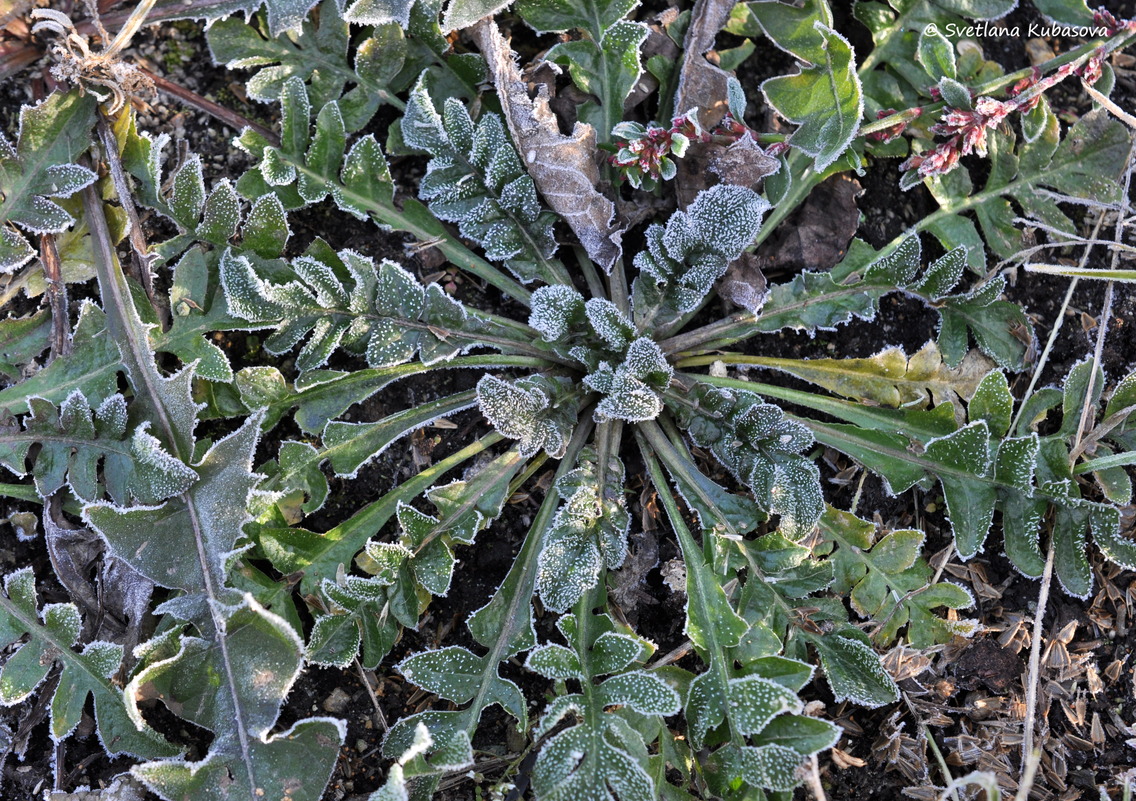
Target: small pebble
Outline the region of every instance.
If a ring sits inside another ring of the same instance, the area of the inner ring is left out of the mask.
[[[336,688],[322,703],[324,711],[334,714],[340,714],[344,712],[351,699],[345,691],[340,688]]]

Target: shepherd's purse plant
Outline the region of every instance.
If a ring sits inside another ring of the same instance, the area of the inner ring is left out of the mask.
[[[1113,77],[1106,58],[1136,38],[1136,25],[1069,0],[1036,2],[1052,20],[1099,27],[1100,36],[1033,70],[1007,74],[977,44],[930,31],[1007,12],[1013,1],[856,3],[875,45],[861,64],[824,1],[728,3],[707,0],[657,20],[632,2],[454,0],[225,3],[144,1],[112,41],[52,9],[32,13],[39,36],[53,37],[44,96],[21,110],[15,142],[0,140],[0,271],[41,308],[0,322],[0,462],[20,483],[0,485],[23,532],[42,526],[56,576],[10,571],[0,592],[0,704],[41,696],[53,742],[73,736],[90,697],[101,747],[161,799],[323,798],[348,728],[337,716],[280,714],[305,665],[396,674],[438,701],[393,722],[381,745],[388,777],[371,799],[433,798],[446,778],[481,768],[479,736],[515,728],[526,749],[494,780],[499,797],[636,801],[691,798],[790,799],[811,759],[836,745],[843,729],[807,701],[819,696],[874,709],[901,699],[878,653],[900,642],[922,649],[974,633],[972,594],[928,565],[926,531],[885,525],[830,490],[834,459],[867,472],[892,496],[915,488],[942,496],[955,557],[965,561],[994,546],[1026,577],[1051,570],[1070,596],[1091,594],[1093,554],[1134,569],[1136,545],[1121,528],[1136,449],[1136,373],[1115,382],[1089,357],[1054,386],[1015,398],[1011,379],[1033,366],[1036,342],[1029,315],[1009,299],[998,259],[1013,259],[1026,226],[1059,244],[1077,239],[1077,199],[1119,204],[1133,135],[1103,104],[1072,122],[1059,121],[1044,92],[1078,76],[1107,99]],[[243,121],[233,140],[251,166],[240,175],[212,175],[201,158],[141,129],[132,102],[154,87],[122,53],[144,19],[206,19],[215,62],[251,72],[245,88],[272,125]],[[902,157],[902,188],[927,187],[935,210],[880,248],[846,237],[841,257],[778,276],[754,254],[830,176],[860,172]],[[783,331],[820,335],[885,315],[894,295],[933,317],[935,337],[913,354],[893,346],[871,356],[788,359],[771,345]],[[443,595],[464,593],[461,563],[489,538],[516,538],[511,565],[447,641],[404,647]],[[639,558],[643,543],[669,543],[668,585],[686,616],[667,655],[634,624],[650,565]],[[733,69],[777,46],[799,66],[761,84],[762,101],[791,132],[763,133]],[[407,234],[406,258],[383,257],[295,224],[315,214],[394,243]],[[550,49],[523,73],[499,22],[533,30]],[[376,491],[369,466],[414,443],[415,467]],[[154,705],[213,734],[205,747],[155,722]],[[444,267],[430,277],[413,256],[431,247]],[[745,42],[705,57],[721,29]],[[984,156],[983,184],[977,188],[964,156]],[[430,388],[393,410],[401,385]],[[328,499],[358,496],[345,518]],[[72,602],[42,603],[59,583]],[[417,458],[426,431],[439,453]]]

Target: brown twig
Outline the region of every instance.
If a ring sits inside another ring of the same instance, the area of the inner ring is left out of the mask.
[[[357,656],[353,661],[360,678],[372,702],[375,713],[375,717],[381,728],[384,733],[389,730],[389,725],[382,711],[378,698],[371,685],[367,674]]]
[[[154,289],[150,267],[153,257],[143,234],[139,216],[133,201],[128,181],[119,156],[117,140],[104,113],[100,110],[97,119],[97,127],[105,161],[109,168],[115,190],[120,204],[127,216],[128,224],[128,235],[131,247],[134,277],[142,286],[150,303],[154,304]]]
[[[153,81],[156,88],[169,94],[186,104],[213,117],[238,131],[248,127],[275,146],[279,146],[279,138],[275,133],[232,110],[207,99],[182,86],[152,72],[140,67],[141,71]]]
[[[62,274],[61,262],[56,244],[55,234],[45,233],[40,236],[40,252],[46,284],[46,293],[52,315],[51,360],[69,354],[71,350],[71,341],[66,286]]]

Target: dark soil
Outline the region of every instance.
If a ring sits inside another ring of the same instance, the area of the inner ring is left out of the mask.
[[[974,768],[977,758],[968,738],[996,737],[994,723],[1010,720],[1023,697],[1021,673],[1028,654],[1020,638],[1005,637],[1012,621],[1033,614],[1039,583],[1023,578],[1003,559],[996,532],[984,555],[965,565],[949,564],[947,576],[974,587],[980,603],[972,613],[990,629],[970,643],[953,643],[935,653],[927,669],[902,684],[913,704],[871,711],[835,703],[821,681],[805,692],[849,732],[838,746],[843,755],[822,754],[820,774],[830,801],[891,801],[907,790],[945,784],[936,762],[924,746],[922,766],[905,764],[888,745],[903,733],[916,739],[924,722],[956,777]],[[349,734],[324,799],[362,799],[383,784],[387,764],[380,752],[385,723],[441,703],[401,679],[391,666],[410,653],[444,644],[474,647],[463,620],[487,601],[506,574],[550,482],[548,472],[537,475],[530,495],[511,501],[501,519],[471,547],[462,550],[450,595],[435,600],[416,631],[407,631],[377,672],[309,668],[301,675],[281,715],[281,725],[328,710],[347,719]],[[1077,688],[1067,700],[1072,716],[1054,699],[1048,716],[1053,753],[1062,752],[1063,772],[1051,760],[1044,766],[1037,798],[1095,798],[1095,785],[1114,782],[1136,762],[1121,725],[1136,722],[1132,661],[1136,637],[1128,626],[1136,576],[1097,562],[1097,586],[1106,588],[1086,606],[1054,592],[1046,618],[1047,639],[1075,620],[1078,626],[1063,647],[1105,679],[1094,693],[1084,670],[1073,679],[1047,664],[1053,684]],[[39,701],[0,711],[0,790],[6,798],[37,798],[58,773],[61,788],[98,787],[129,766],[129,759],[107,760],[87,718],[77,734],[58,748],[50,743],[42,716],[48,693],[40,692]],[[790,357],[870,356],[889,346],[902,346],[910,355],[935,336],[934,316],[914,301],[888,296],[875,319],[814,337],[786,332],[743,344],[756,353]],[[405,448],[393,447],[350,482],[332,478],[329,503],[303,525],[324,531],[419,470],[424,458],[435,462],[489,429],[473,411],[453,416],[454,429],[429,429]],[[175,25],[142,34],[137,50],[159,72],[260,122],[272,123],[273,109],[241,100],[240,77],[208,66],[204,39],[193,25]],[[919,526],[928,531],[927,555],[950,547],[950,530],[936,492],[891,497],[876,477],[848,481],[838,459],[825,469],[830,503],[848,509],[858,496],[860,515],[876,513],[888,527]],[[345,217],[325,203],[293,216],[289,255],[299,253],[318,235],[337,248],[351,247],[375,259],[390,258],[424,278],[438,272],[433,253],[406,249],[411,240],[364,225],[344,225]],[[859,235],[876,247],[891,240],[935,207],[925,189],[899,192],[897,160],[870,163],[861,181]],[[663,583],[660,567],[679,554],[673,541],[652,531],[635,531],[638,547],[657,550],[657,566],[646,570],[639,592],[623,611],[664,654],[682,644],[683,600]],[[228,145],[232,131],[159,98],[139,124],[185,137],[206,162],[206,182],[244,170],[243,156]],[[444,785],[442,799],[478,799],[525,747],[508,718],[495,707],[485,713],[475,746],[479,756],[478,779],[455,778]],[[1084,280],[1074,292],[1040,384],[1059,382],[1071,366],[1092,352],[1104,289]],[[424,378],[395,384],[350,411],[346,420],[369,420],[471,387],[477,376],[466,371],[440,371]],[[1136,292],[1117,289],[1102,363],[1110,385],[1136,367],[1136,339],[1128,329],[1136,320]],[[1007,296],[1027,308],[1044,345],[1063,301],[1067,281],[1023,273],[1013,275]],[[0,533],[0,574],[28,564],[36,569],[42,603],[67,601],[66,592],[56,584],[41,540],[17,541],[7,528]],[[786,55],[774,51],[744,64],[739,76],[751,99],[749,124],[763,127],[759,81],[793,70]],[[457,296],[474,307],[521,319],[521,308],[464,276]],[[0,86],[0,126],[13,138],[16,108],[29,99],[27,75]],[[1009,70],[1028,64],[1023,41],[985,41],[983,47]],[[522,685],[536,715],[548,686],[535,675],[509,663],[502,672]],[[261,358],[257,337],[236,334],[223,342],[237,368]],[[870,39],[843,7],[836,9],[836,29],[847,32],[861,57],[871,46]],[[640,466],[628,458],[633,521],[642,519]],[[258,459],[272,459],[280,442],[297,434],[286,422],[261,444]],[[403,158],[391,167],[409,193],[422,161]],[[1136,83],[1123,76],[1113,97],[1126,109],[1136,108]],[[1039,19],[1032,10],[1017,10],[1004,23],[1024,25]],[[556,639],[549,616],[537,614],[540,639]],[[1018,756],[1008,737],[992,745],[1006,750],[1017,774]],[[1090,730],[1096,714],[1107,739],[1095,745]],[[1107,4],[1122,16],[1136,13],[1129,0]],[[29,505],[5,502],[0,511],[5,518]],[[9,731],[19,756],[3,760]],[[1022,374],[1012,380],[1019,396],[1030,376]],[[379,131],[393,119],[388,111],[372,124]],[[1106,670],[1117,659],[1122,664],[1114,681]],[[192,741],[199,733],[178,730],[170,734]],[[382,709],[375,711],[365,680]],[[1083,701],[1083,719],[1078,719],[1077,697]],[[771,282],[792,276],[770,274]]]

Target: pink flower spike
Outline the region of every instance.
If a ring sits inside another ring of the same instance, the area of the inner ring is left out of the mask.
[[[874,141],[889,142],[900,136],[909,124],[909,120],[903,120],[895,124],[879,131],[869,134],[868,138]],[[886,118],[897,113],[896,109],[887,109],[877,112],[877,120]],[[914,108],[912,119],[922,114],[922,108]]]

